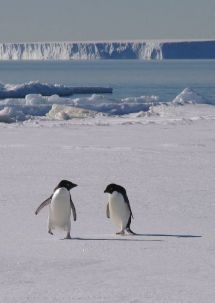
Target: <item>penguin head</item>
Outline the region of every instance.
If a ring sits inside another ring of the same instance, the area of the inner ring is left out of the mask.
[[[65,180],[61,180],[57,187],[55,188],[59,188],[63,187],[67,189],[68,191],[77,186],[78,185],[71,182],[72,181]]]
[[[111,194],[115,191],[120,192],[118,193],[124,194],[126,192],[125,188],[119,185],[112,183],[108,185],[105,190],[104,193],[109,193]]]

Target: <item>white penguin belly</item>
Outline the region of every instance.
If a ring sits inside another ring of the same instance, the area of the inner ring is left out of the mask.
[[[124,230],[128,222],[130,216],[130,212],[128,206],[125,202],[123,197],[120,193],[116,192],[113,192],[109,197],[109,205],[110,217],[114,224],[118,226],[120,228]]]
[[[71,208],[70,203],[70,194],[68,190],[64,188],[58,188],[53,195],[50,205],[49,212],[49,224],[52,228],[57,227],[64,228],[62,229],[67,229],[70,225]]]

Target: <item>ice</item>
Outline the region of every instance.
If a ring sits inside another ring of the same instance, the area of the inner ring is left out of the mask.
[[[20,121],[24,121],[26,118],[22,111],[16,110],[14,108],[10,107],[4,107],[4,109],[0,110],[0,122],[9,123]]]
[[[57,84],[41,83],[38,81],[31,81],[27,83],[17,84],[2,84],[1,82],[0,89],[0,99],[11,98],[25,98],[26,95],[31,94],[40,94],[46,96],[56,95],[64,97],[65,96],[70,96],[74,94],[81,94],[104,93],[112,93],[112,88],[106,87],[76,87],[68,86]]]
[[[55,117],[58,121],[61,117],[61,120],[74,118],[74,107],[76,107],[76,114],[79,110],[79,114],[75,117],[93,117],[97,116],[96,111],[104,114],[119,115],[123,115],[143,110],[147,111],[152,104],[156,104],[158,101],[158,96],[148,96],[132,97],[126,98],[119,100],[104,96],[104,95],[93,94],[89,97],[71,98],[62,98],[57,95],[47,96],[43,96],[40,94],[29,94],[22,98],[10,98],[0,101],[0,109],[5,109],[3,108],[9,106],[13,108],[13,112],[17,111],[22,112],[24,116],[26,116],[24,120],[33,119],[35,117],[41,116],[45,116],[51,119],[55,119]],[[58,104],[59,106],[55,108],[58,112],[57,117],[54,112],[52,106]],[[10,118],[10,122],[15,122],[15,121],[14,116]],[[65,109],[68,112],[65,116]],[[58,113],[62,109],[62,114]],[[68,106],[72,108],[69,110]],[[23,120],[22,116],[21,121]],[[68,111],[70,111],[69,115]]]
[[[147,111],[151,105],[157,102],[159,98],[156,96],[146,96],[134,97],[122,98],[121,100],[117,100],[112,98],[108,98],[101,95],[97,95],[93,94],[91,97],[79,98],[77,98],[73,100],[73,104],[78,107],[81,107],[86,109],[95,110],[95,111],[108,113],[114,115],[123,115],[131,113],[140,111],[142,110]]]
[[[29,94],[22,98],[9,98],[0,101],[0,107],[1,113],[0,122],[6,122],[10,123],[27,120],[60,120],[81,119],[80,124],[86,122],[82,120],[87,119],[87,123],[98,124],[98,119],[92,120],[101,117],[100,123],[108,124],[112,123],[116,124],[121,123],[140,123],[144,124],[152,122],[156,123],[172,121],[178,122],[184,119],[190,120],[201,119],[214,119],[215,106],[215,102],[209,101],[190,88],[186,88],[171,102],[161,102],[158,96],[132,96],[125,98],[118,99],[106,95],[94,94],[90,96],[84,96],[76,98],[70,97],[66,97],[62,98],[57,95],[47,96],[43,96],[40,94]]]
[[[209,104],[210,102],[202,96],[193,90],[194,89],[189,88],[185,88],[172,102],[172,103],[181,105],[188,104]]]
[[[214,283],[215,268],[214,253],[215,248],[214,221],[215,206],[214,201],[214,174],[215,160],[214,155],[215,143],[214,139],[215,121],[206,119],[196,120],[191,123],[164,123],[134,124],[130,123],[102,125],[91,124],[73,125],[74,119],[70,121],[31,121],[6,125],[1,122],[0,141],[1,164],[0,185],[0,237],[1,241],[0,258],[0,291],[1,301],[5,303],[24,302],[32,303],[75,302],[87,303],[114,302],[136,302],[159,303],[163,302],[186,303],[210,303],[214,301],[215,294]],[[61,179],[69,179],[79,185],[70,192],[77,210],[77,221],[72,223],[72,240],[60,240],[65,236],[64,232],[59,232],[52,236],[47,233],[47,207],[37,216],[33,215],[37,206],[51,194],[53,189]],[[131,226],[140,236],[115,236],[116,229],[106,217],[105,213],[107,197],[103,192],[106,186],[113,181],[126,187],[134,217]],[[99,120],[132,121],[136,117],[104,117]],[[194,107],[193,103],[178,108]],[[152,120],[161,117],[147,117]],[[196,108],[203,106],[209,106],[196,104]],[[91,121],[98,120],[92,117]]]
[[[54,104],[49,112],[48,112],[46,116],[50,119],[57,120],[68,120],[74,118],[90,118],[88,117],[94,118],[99,115],[100,117],[99,113],[89,110],[86,109],[69,106]]]
[[[23,98],[28,94],[41,94],[47,96],[55,94],[57,94],[60,96],[68,95],[72,95],[73,93],[73,89],[64,85],[42,83],[35,81],[31,81],[27,83],[17,84],[9,84],[1,85],[0,96],[1,99],[8,98]]]
[[[215,40],[139,40],[141,41],[135,40],[133,41],[94,41],[88,42],[84,41],[76,42],[59,42],[11,43],[0,43],[0,60],[88,60],[111,59],[132,59],[149,60],[153,59],[157,60],[168,59],[215,59]]]
[[[162,44],[158,41],[119,41],[113,42],[55,42],[33,43],[0,43],[0,59],[3,60],[70,60],[85,60],[108,59],[162,59]]]

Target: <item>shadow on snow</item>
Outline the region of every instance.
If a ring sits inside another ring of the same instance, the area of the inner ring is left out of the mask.
[[[154,240],[141,239],[123,238],[98,238],[94,237],[96,238],[86,237],[74,237],[69,240],[73,240],[90,241],[123,241],[144,242],[161,242],[164,240],[156,240],[158,239]]]
[[[141,242],[145,241],[150,242],[160,242],[164,240],[155,239],[157,240],[139,239],[135,239],[135,236],[144,237],[164,237],[183,238],[200,238],[203,236],[199,235],[180,234],[139,234],[137,233],[133,235],[126,235],[122,236],[119,238],[102,238],[94,237],[96,238],[90,237],[74,237],[69,240],[73,240],[92,241],[126,241]],[[125,237],[130,236],[130,238],[127,238]]]
[[[138,236],[153,237],[167,237],[182,238],[199,238],[203,236],[198,235],[189,235],[173,234],[135,234]]]

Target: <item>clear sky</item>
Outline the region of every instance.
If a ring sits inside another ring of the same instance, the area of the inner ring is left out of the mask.
[[[0,0],[0,42],[49,41],[111,40],[156,39],[215,39],[215,0]]]

